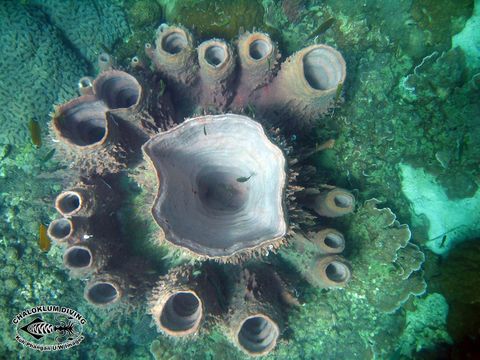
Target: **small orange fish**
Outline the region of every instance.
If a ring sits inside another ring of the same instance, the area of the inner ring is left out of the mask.
[[[30,119],[29,124],[29,128],[31,140],[34,145],[38,148],[40,148],[42,144],[41,135],[41,130],[38,121],[34,120],[35,119]]]
[[[50,250],[51,246],[51,241],[47,234],[47,228],[44,224],[40,224],[39,227],[39,241],[38,239],[39,246],[42,251],[47,252]]]

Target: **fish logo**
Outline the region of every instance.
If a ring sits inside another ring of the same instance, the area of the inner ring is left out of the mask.
[[[38,317],[25,326],[21,327],[21,329],[32,336],[36,339],[40,339],[45,336],[50,334],[57,333],[61,336],[70,335],[75,335],[74,324],[69,317],[69,321],[60,321],[60,325],[53,325],[49,323],[44,321]]]
[[[81,343],[84,339],[83,333],[83,328],[87,321],[81,314],[72,309],[55,305],[48,305],[44,306],[38,306],[25,310],[18,314],[13,318],[12,323],[16,329],[15,339],[23,345],[37,351],[55,351],[68,349]]]

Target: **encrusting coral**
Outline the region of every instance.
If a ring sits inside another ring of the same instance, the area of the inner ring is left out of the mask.
[[[55,205],[62,217],[50,223],[48,234],[65,249],[64,263],[73,276],[90,276],[83,295],[90,304],[104,308],[137,303],[147,297],[153,319],[158,331],[174,337],[192,336],[216,323],[225,328],[225,333],[238,348],[252,356],[267,355],[277,344],[286,323],[284,307],[299,305],[290,292],[290,285],[274,267],[259,261],[258,257],[275,251],[288,242],[291,246],[280,249],[280,255],[294,266],[310,284],[320,288],[345,287],[351,278],[352,266],[340,255],[345,247],[345,236],[316,218],[332,218],[353,213],[356,201],[350,191],[319,183],[303,160],[323,147],[292,144],[289,135],[307,128],[321,115],[337,104],[346,74],[346,64],[338,51],[326,45],[313,45],[293,55],[280,66],[278,49],[267,34],[256,32],[241,34],[235,47],[220,39],[212,39],[195,47],[194,38],[184,27],[163,25],[158,29],[155,47],[146,43],[145,50],[153,65],[153,70],[138,60],[132,60],[130,73],[106,66],[94,81],[83,78],[79,86],[82,96],[56,108],[51,127],[58,140],[58,148],[73,165],[79,178],[76,184],[58,195]],[[159,227],[153,247],[167,246],[172,254],[182,254],[179,266],[162,275],[146,258],[136,257],[129,252],[129,238],[116,215],[120,193],[118,178],[126,171],[142,185],[152,201],[143,204]],[[378,242],[391,234],[397,241],[378,253],[404,270],[398,277],[401,284],[415,284],[423,258],[413,244],[408,244],[410,233],[406,227],[390,228],[396,218],[387,215],[381,229],[388,228],[388,234],[379,235]],[[372,299],[387,311],[420,291],[404,286],[392,290],[394,299]],[[384,213],[371,205],[358,214],[358,226],[371,226],[362,218],[366,211]],[[223,268],[212,270],[209,258],[225,264]],[[366,229],[372,237],[378,228]],[[99,62],[107,63],[107,57],[100,55]]]

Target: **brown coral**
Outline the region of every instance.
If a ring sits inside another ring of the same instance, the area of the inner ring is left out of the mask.
[[[256,90],[270,82],[272,78],[278,70],[278,60],[280,56],[276,45],[267,34],[259,32],[251,33],[247,32],[239,36],[237,47],[239,62],[239,66],[235,97],[230,108],[241,110],[241,108],[250,105],[254,105],[254,95]]]
[[[56,108],[52,123],[52,129],[59,142],[59,149],[66,160],[72,162],[71,167],[77,168],[79,172],[92,176],[118,172],[129,164],[129,154],[138,146],[138,142],[145,142],[146,136],[142,131],[138,131],[139,122],[153,121],[150,116],[146,117],[142,110],[147,105],[143,93],[143,88],[135,77],[125,72],[117,70],[109,70],[101,73],[94,81],[92,85],[85,85],[88,89],[81,87],[79,92],[89,94],[82,96]]]
[[[93,242],[90,238],[89,240],[69,246],[64,252],[63,261],[65,267],[70,270],[71,277],[79,277],[88,275],[104,268],[111,254],[106,250],[105,242],[100,239],[96,239]]]

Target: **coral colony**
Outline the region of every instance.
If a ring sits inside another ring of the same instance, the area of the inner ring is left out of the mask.
[[[222,323],[230,340],[244,352],[254,356],[267,354],[274,348],[284,329],[286,308],[299,304],[291,292],[291,282],[273,265],[262,260],[264,254],[279,251],[282,258],[296,268],[311,285],[323,288],[344,287],[355,270],[341,255],[346,243],[343,234],[325,225],[325,219],[352,213],[356,201],[349,191],[320,183],[311,167],[301,161],[317,149],[291,140],[293,134],[302,132],[338,102],[346,74],[346,66],[341,54],[330,46],[313,45],[296,52],[279,65],[280,53],[267,34],[256,32],[242,33],[233,45],[219,39],[206,41],[195,47],[194,39],[186,28],[162,24],[157,31],[155,45],[145,44],[145,50],[151,66],[134,57],[128,73],[116,68],[107,53],[99,56],[100,73],[96,79],[82,78],[79,83],[81,96],[56,108],[52,123],[58,147],[78,176],[74,185],[57,195],[55,206],[61,216],[48,227],[48,236],[64,249],[64,266],[75,276],[89,279],[84,292],[85,299],[92,305],[103,308],[131,306],[148,297],[149,311],[159,332],[175,337],[190,336],[208,328],[211,323]],[[390,242],[389,252],[379,252],[375,261],[392,263],[401,259],[404,271],[391,286],[398,286],[380,304],[386,312],[392,311],[412,293],[419,294],[426,289],[419,268],[424,259],[417,247],[408,244],[411,235],[407,226],[399,226],[389,209],[378,210],[373,201],[358,216],[358,226],[370,230],[367,242]],[[128,252],[129,236],[116,215],[120,201],[118,176],[127,171],[151,196],[143,206],[156,229],[153,241],[188,259],[161,276],[146,258]]]

